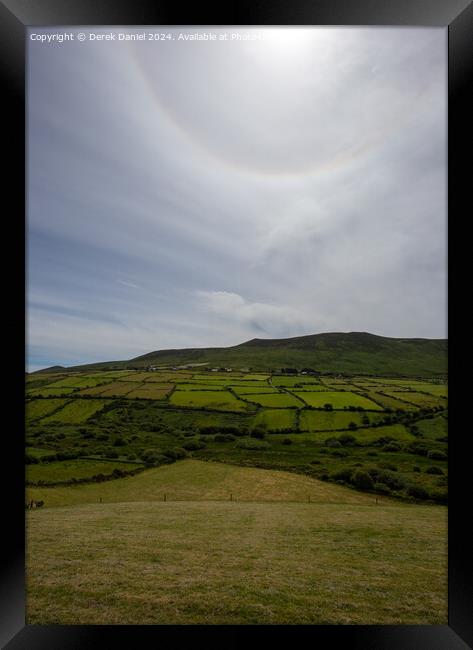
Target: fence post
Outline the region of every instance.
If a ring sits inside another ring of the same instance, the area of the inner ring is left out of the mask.
[[[163,496],[163,501],[166,501],[167,500],[167,496],[165,492]]]
[[[231,492],[230,494],[230,501],[234,500],[233,499],[233,496]]]

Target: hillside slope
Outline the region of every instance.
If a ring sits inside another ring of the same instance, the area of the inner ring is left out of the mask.
[[[319,334],[283,339],[254,339],[235,346],[224,348],[199,348],[159,350],[128,360],[95,363],[72,367],[67,370],[92,370],[116,368],[145,368],[149,366],[179,366],[189,364],[204,364],[209,367],[221,366],[236,368],[246,367],[259,370],[278,369],[283,367],[312,368],[317,371],[351,374],[384,374],[406,376],[436,376],[445,375],[447,371],[447,339],[391,338],[360,332]]]

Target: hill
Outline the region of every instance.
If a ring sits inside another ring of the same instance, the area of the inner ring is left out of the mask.
[[[222,367],[240,368],[245,367],[260,370],[288,368],[309,368],[321,373],[331,373],[430,377],[447,375],[447,339],[395,338],[384,337],[363,332],[345,333],[327,333],[281,339],[262,339],[256,338],[238,345],[224,348],[198,348],[157,350],[129,360],[104,362],[71,367],[66,370],[91,370],[133,368],[138,369],[153,366],[184,366],[190,364],[202,364],[203,368]]]
[[[447,618],[446,509],[440,506],[408,505],[356,492],[303,477],[252,468],[235,468],[218,464],[183,461],[173,466],[149,470],[138,476],[95,486],[72,486],[68,488],[43,488],[47,507],[27,512],[27,552],[28,624],[396,624],[446,624]],[[228,501],[228,490],[237,490],[242,500]],[[161,500],[164,488],[176,497]]]
[[[305,503],[310,498],[311,503],[338,503],[368,505],[373,505],[377,498],[379,502],[396,505],[396,501],[387,497],[362,493],[343,486],[335,485],[306,476],[282,471],[235,466],[218,462],[204,462],[199,460],[187,459],[171,465],[154,468],[124,480],[69,486],[47,487],[27,487],[28,499],[43,500],[46,507],[67,506],[100,502],[107,503],[163,501],[165,493],[168,501],[228,501],[231,495],[232,500],[249,502],[254,501],[301,502]]]

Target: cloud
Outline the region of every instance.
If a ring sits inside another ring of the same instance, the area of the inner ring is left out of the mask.
[[[223,291],[197,291],[196,294],[199,301],[201,310],[205,310],[228,326],[228,324],[237,325],[248,332],[253,332],[264,337],[278,336],[282,337],[289,336],[295,331],[313,331],[316,325],[313,321],[308,324],[306,315],[286,304],[272,304],[250,301],[235,293]]]
[[[446,34],[444,29],[358,28],[270,29],[261,42],[169,43],[158,51],[155,43],[70,43],[62,48],[29,42],[28,147],[28,338],[32,363],[126,358],[159,348],[233,345],[252,337],[283,337],[326,331],[362,330],[388,336],[441,337],[446,334]]]

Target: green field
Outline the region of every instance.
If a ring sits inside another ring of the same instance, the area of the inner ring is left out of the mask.
[[[127,398],[130,399],[136,398],[141,399],[151,399],[160,400],[164,399],[168,396],[172,389],[174,385],[169,385],[165,386],[161,385],[156,385],[153,383],[141,385],[139,387],[127,394]]]
[[[39,400],[34,400],[26,402],[26,420],[36,420],[48,415],[64,406],[68,400],[66,399],[43,399]]]
[[[308,376],[304,376],[300,375],[293,377],[276,376],[271,377],[271,384],[275,386],[290,387],[306,385],[317,385],[321,382],[316,378]]]
[[[247,409],[247,405],[238,399],[228,391],[175,391],[170,397],[169,402],[175,406],[188,407],[195,407],[200,408],[204,407],[219,410],[243,411]]]
[[[299,383],[316,378],[301,375],[286,377],[294,386],[281,387],[278,393],[268,380],[242,379],[243,373],[213,377],[174,371],[172,383],[162,384],[164,376],[170,381],[171,373],[141,372],[124,373],[141,381],[118,381],[111,375],[108,385],[83,389],[66,400],[38,399],[27,401],[27,447],[50,449],[52,454],[66,451],[68,459],[91,456],[101,459],[126,459],[156,466],[184,457],[292,471],[330,481],[352,482],[354,467],[373,471],[373,458],[403,468],[402,480],[381,484],[375,477],[372,489],[379,494],[390,494],[406,500],[416,493],[423,500],[446,503],[448,493],[446,477],[448,449],[445,418],[437,421],[441,426],[430,424],[445,405],[445,399],[413,390],[411,385],[399,393],[399,382],[390,388],[393,395],[420,396],[422,407],[371,391],[372,398],[404,405],[403,409],[396,411],[366,400],[365,393],[346,391],[308,391],[322,385]],[[369,379],[385,391],[392,378]],[[322,381],[347,386],[347,380],[322,377]],[[317,404],[318,408],[309,408],[293,394],[294,390],[302,399]],[[341,433],[354,435],[354,445],[349,438],[338,440]],[[230,380],[235,388],[224,390],[224,385]],[[337,438],[335,443],[327,445],[326,440],[332,436]],[[325,410],[325,403],[333,403],[334,410]],[[364,380],[354,377],[353,382],[358,387]],[[42,470],[46,473],[53,468],[45,464]],[[388,446],[390,439],[399,446]],[[367,406],[375,410],[361,410]]]
[[[59,397],[71,394],[78,389],[64,387],[62,388],[45,387],[43,388],[33,388],[27,391],[27,395],[30,397]]]
[[[265,385],[258,387],[251,386],[251,387],[242,386],[238,386],[232,385],[230,388],[238,395],[264,394],[276,394],[278,393],[277,389],[269,386]]]
[[[431,407],[444,404],[446,405],[446,400],[441,397],[436,397],[431,395],[427,395],[423,393],[408,391],[410,392],[404,392],[400,394],[400,398],[418,407]],[[387,395],[393,397],[397,397],[398,393],[393,392],[389,391],[385,391]]]
[[[436,440],[440,438],[445,438],[448,434],[448,421],[442,414],[431,419],[420,420],[416,422],[416,425],[421,434],[426,438]]]
[[[415,437],[409,433],[405,426],[401,424],[388,425],[390,426],[363,428],[362,426],[353,433],[356,439],[363,444],[371,443],[382,437],[389,437],[397,441],[404,442],[411,442],[415,440]]]
[[[75,460],[55,461],[47,463],[32,464],[27,466],[26,477],[27,481],[31,483],[37,483],[40,481],[51,483],[56,483],[78,479],[90,478],[101,473],[105,476],[111,476],[115,468],[126,472],[143,466],[140,464],[127,463],[116,461],[106,461],[91,459],[77,459]]]
[[[49,416],[42,419],[42,424],[51,422],[55,422],[71,424],[79,424],[85,422],[93,415],[102,409],[106,403],[102,400],[86,399],[77,399],[68,402],[63,408]]]
[[[84,382],[107,380],[107,384],[83,388],[66,398],[27,399],[27,427],[25,443],[27,475],[26,501],[45,502],[42,508],[27,511],[27,623],[36,624],[447,624],[447,555],[448,447],[445,384],[392,378],[285,376],[251,372],[227,373],[141,371],[93,375],[84,373]],[[40,374],[32,390],[49,390],[49,380]]]
[[[445,507],[408,505],[368,495],[293,474],[190,461],[144,472],[134,477],[92,485],[28,489],[28,498],[45,499],[45,508],[28,512],[26,549],[27,624],[443,624],[447,624],[447,520]]]
[[[415,386],[415,390],[428,393],[437,397],[447,398],[448,393],[448,389],[446,385],[436,384],[420,383]]]
[[[267,374],[247,374],[243,376],[244,381],[245,380],[249,380],[266,381],[270,378],[271,375]]]
[[[342,409],[349,406],[356,407],[360,407],[367,410],[383,410],[380,406],[363,396],[359,394],[348,392],[327,391],[325,392],[300,392],[294,391],[294,394],[301,398],[305,402],[309,405],[318,408],[322,408],[327,404],[331,404],[334,409]]]
[[[394,393],[390,396],[384,393],[387,389],[383,387],[383,394],[373,391],[366,391],[366,396],[381,405],[382,408],[388,408],[394,410],[399,410],[406,411],[413,410],[416,408],[414,406],[404,401],[402,397],[403,393]],[[393,395],[397,395],[399,397],[394,397]]]
[[[139,382],[135,383],[130,381],[119,381],[112,383],[107,386],[103,387],[103,391],[101,390],[99,394],[105,397],[118,397],[125,396],[133,390],[135,390],[140,384]]]
[[[178,391],[191,391],[195,390],[206,391],[210,390],[212,391],[225,390],[226,384],[218,382],[207,383],[207,384],[200,382],[193,382],[187,381],[184,383],[176,383],[174,388]]]
[[[264,407],[281,408],[293,407],[298,408],[302,407],[303,403],[294,396],[286,393],[266,394],[254,393],[244,395],[244,399]]]
[[[371,425],[379,420],[381,416],[377,414],[361,414],[357,412],[322,411],[302,410],[300,417],[300,429],[303,431],[319,431],[340,430],[347,429],[352,422],[359,426],[363,425],[363,419],[367,417]]]
[[[50,388],[55,388],[70,387],[74,388],[76,387],[81,388],[94,387],[101,384],[112,381],[112,378],[106,378],[102,376],[77,375],[68,378],[62,379],[51,384]]]
[[[46,448],[26,447],[25,449],[25,453],[30,456],[40,459],[47,458],[49,456],[54,455],[54,450]]]
[[[266,410],[262,410],[258,412],[254,419],[254,426],[261,425],[266,426],[268,431],[278,431],[290,429],[291,430],[297,430],[296,417],[296,412],[292,409],[268,409]]]

